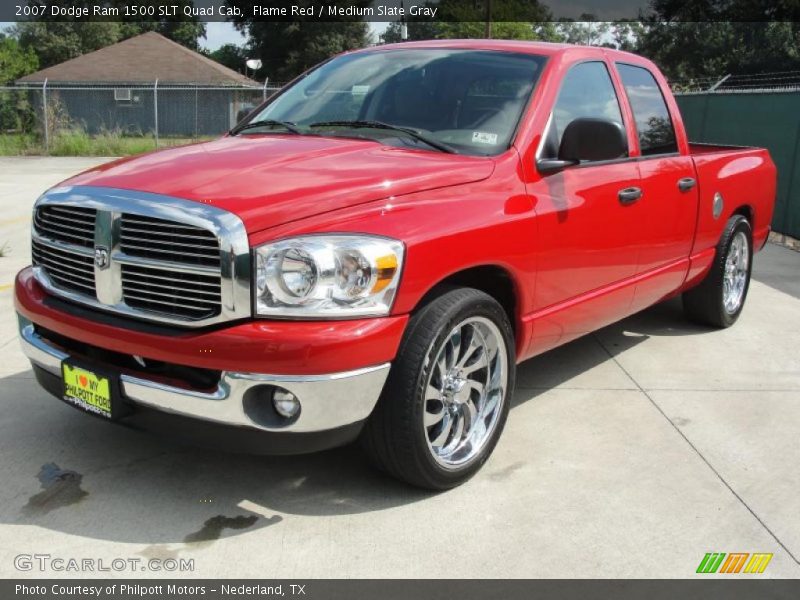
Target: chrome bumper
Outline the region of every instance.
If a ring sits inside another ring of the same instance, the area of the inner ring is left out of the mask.
[[[248,373],[223,372],[217,389],[209,393],[196,392],[124,374],[120,375],[120,387],[125,397],[134,403],[171,413],[227,425],[242,426],[268,431],[305,432],[326,431],[361,421],[368,417],[377,402],[389,371],[390,362],[352,371],[321,375],[275,375]],[[281,387],[293,393],[301,402],[300,416],[292,422],[287,424],[266,423],[260,419],[254,420],[245,410],[244,395],[253,388],[271,385]],[[19,316],[19,330],[22,349],[31,362],[61,378],[61,362],[68,357],[66,353],[50,344],[35,332],[33,323]]]

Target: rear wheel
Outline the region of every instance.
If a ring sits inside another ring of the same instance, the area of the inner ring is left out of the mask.
[[[752,264],[752,229],[746,218],[740,215],[734,215],[728,222],[716,250],[715,260],[703,283],[683,294],[683,304],[686,315],[692,320],[700,323],[717,327],[728,327],[735,323],[742,311],[749,287]]]
[[[446,292],[428,304],[412,317],[378,406],[368,422],[363,435],[365,449],[376,465],[396,477],[412,484],[431,489],[447,489],[460,484],[477,472],[492,452],[500,436],[507,416],[515,376],[515,361],[512,329],[504,309],[490,296],[475,289],[459,288]]]

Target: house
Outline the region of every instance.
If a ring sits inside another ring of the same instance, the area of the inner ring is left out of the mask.
[[[261,84],[173,41],[155,32],[148,32],[22,77],[15,84],[38,89],[47,82],[48,107],[57,106],[58,116],[93,133],[107,129],[119,129],[131,133],[148,133],[157,129],[160,135],[191,136],[220,134],[232,126],[242,108],[259,103],[264,95]]]

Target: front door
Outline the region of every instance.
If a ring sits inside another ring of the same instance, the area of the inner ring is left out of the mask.
[[[640,243],[639,223],[643,215],[642,203],[624,193],[639,189],[641,185],[637,161],[624,158],[620,160],[583,163],[543,177],[527,187],[534,199],[538,225],[538,261],[535,291],[531,353],[538,353],[592,331],[627,315],[633,298],[633,285],[626,285],[636,272]],[[563,131],[572,120],[579,118],[595,118],[615,121],[624,127],[620,105],[606,64],[601,61],[588,61],[573,66],[565,76],[549,122],[539,158],[557,158]]]

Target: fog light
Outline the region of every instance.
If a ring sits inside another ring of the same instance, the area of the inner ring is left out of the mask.
[[[276,411],[280,416],[289,419],[295,417],[298,413],[300,409],[300,403],[298,398],[293,394],[287,390],[281,389],[276,389],[273,393],[273,404]]]

